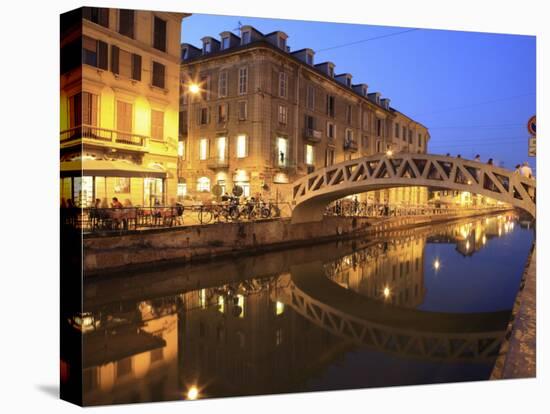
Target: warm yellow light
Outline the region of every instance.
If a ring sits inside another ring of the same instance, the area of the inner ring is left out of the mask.
[[[439,270],[440,266],[440,261],[437,259],[436,258],[433,264],[433,266],[436,271]]]
[[[390,291],[389,287],[386,286],[383,291],[383,294],[385,298],[388,298],[390,295]]]
[[[473,184],[472,183],[471,180],[468,180],[467,183],[469,185]]]
[[[195,386],[191,386],[193,387],[190,387],[187,393],[187,399],[190,400],[196,400],[199,396],[199,391],[197,387]]]
[[[192,94],[198,94],[200,92],[200,88],[198,84],[194,83],[190,83],[188,87],[188,91]]]
[[[390,157],[393,155],[393,151],[390,149],[388,149],[386,153],[387,156]]]
[[[468,240],[466,243],[466,250],[469,250],[470,248],[470,243]]]
[[[278,301],[276,303],[276,315],[281,315],[284,311],[284,304],[282,302]]]
[[[485,245],[487,240],[486,236],[484,235],[483,234],[482,240],[482,244]]]

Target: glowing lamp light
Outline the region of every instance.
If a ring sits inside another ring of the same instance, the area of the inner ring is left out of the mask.
[[[439,259],[435,259],[434,263],[433,264],[434,269],[437,271],[440,269],[440,264],[441,266]]]
[[[472,183],[471,180],[468,180],[467,183],[469,185],[473,184]]]
[[[190,387],[187,393],[187,399],[190,400],[194,400],[198,399],[199,395],[199,391],[197,387],[195,386],[191,386],[193,387]]]
[[[482,240],[482,244],[485,245],[487,241],[487,239],[485,235],[483,235]]]
[[[383,294],[386,299],[390,296],[390,291],[389,287],[386,286],[383,290]]]
[[[188,87],[188,91],[192,94],[198,94],[200,92],[200,88],[198,84],[194,83],[190,83]]]
[[[387,156],[390,157],[393,155],[393,151],[390,149],[388,149],[386,153]]]
[[[466,250],[469,250],[470,248],[470,243],[468,240],[466,243]]]

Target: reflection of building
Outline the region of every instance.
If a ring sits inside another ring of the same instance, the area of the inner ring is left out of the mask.
[[[304,49],[291,52],[288,46],[288,36],[279,30],[265,35],[250,26],[241,26],[240,37],[230,32],[222,32],[219,39],[204,36],[202,49],[183,43],[181,74],[184,85],[199,83],[200,90],[198,94],[182,93],[181,111],[180,176],[182,181],[180,194],[210,191],[216,184],[222,187],[222,191],[230,191],[235,184],[242,186],[246,195],[265,192],[273,197],[288,197],[286,184],[316,169],[353,158],[385,152],[389,149],[396,151],[426,152],[429,135],[425,127],[391,107],[389,99],[380,97],[380,93],[369,93],[366,83],[352,83],[352,75],[347,73],[336,74],[333,62],[314,63],[314,50]]]
[[[476,194],[464,191],[456,191],[445,190],[441,191],[430,191],[430,203],[443,207],[447,206],[450,207],[492,207],[502,205],[502,203],[491,198]]]
[[[423,302],[425,293],[424,284],[424,253],[425,239],[418,238],[411,240],[398,240],[394,243],[371,247],[344,257],[333,263],[326,265],[327,274],[333,281],[366,297],[389,302],[395,305],[406,307],[415,308]]]
[[[84,7],[62,15],[61,26],[61,197],[74,199],[77,205],[87,206],[96,198],[110,200],[113,196],[136,205],[149,205],[155,201],[166,202],[176,194],[178,102],[179,98],[179,47],[182,13]]]

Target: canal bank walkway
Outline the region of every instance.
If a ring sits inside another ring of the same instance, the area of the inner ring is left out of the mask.
[[[503,343],[500,354],[490,379],[508,379],[536,377],[536,248],[535,246],[529,258],[522,282],[522,286],[520,291],[517,296],[507,334],[507,340]]]

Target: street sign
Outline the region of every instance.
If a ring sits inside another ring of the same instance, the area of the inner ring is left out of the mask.
[[[529,132],[532,136],[536,136],[536,114],[529,119],[529,120],[527,124],[527,128]]]
[[[530,137],[528,143],[528,156],[531,157],[536,157],[536,137]]]

